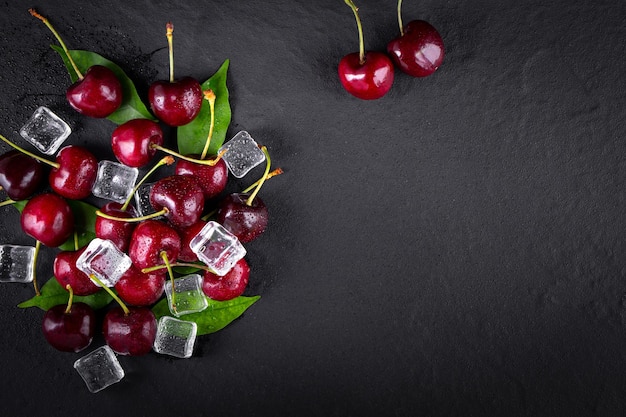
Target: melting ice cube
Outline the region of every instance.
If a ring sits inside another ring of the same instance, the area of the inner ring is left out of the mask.
[[[221,152],[225,150],[227,151],[222,157],[230,171],[235,177],[240,178],[244,176],[255,167],[262,163],[265,159],[265,155],[258,145],[256,141],[251,137],[247,131],[240,131],[230,140],[223,145],[219,150]]]
[[[71,133],[69,125],[49,109],[44,106],[37,108],[31,117],[20,130],[20,135],[40,151],[45,154],[50,155],[54,154]]]

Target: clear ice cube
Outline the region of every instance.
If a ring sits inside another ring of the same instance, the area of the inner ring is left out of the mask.
[[[154,351],[161,354],[165,354],[180,358],[188,358],[192,356],[194,346],[197,334],[197,324],[193,322],[181,320],[170,316],[164,316],[159,319],[157,328],[156,337],[153,346]]]
[[[27,283],[32,282],[34,277],[33,262],[35,254],[35,248],[30,246],[8,245],[0,245],[0,282],[10,282]]]
[[[154,183],[144,183],[139,187],[134,196],[139,216],[145,216],[156,212],[156,211],[150,202],[150,192]],[[160,216],[156,219],[162,218],[164,216]]]
[[[113,161],[104,160],[99,162],[97,176],[96,180],[92,188],[92,192],[94,196],[118,202],[119,203],[124,203],[131,193],[135,185],[139,173],[137,168],[127,166]]]
[[[42,106],[37,108],[29,120],[23,126],[20,130],[20,135],[40,151],[45,154],[50,155],[54,154],[71,133],[71,129],[67,123],[45,106]]]
[[[90,392],[95,393],[115,383],[119,382],[123,378],[125,374],[113,350],[109,346],[105,345],[78,359],[74,363],[74,367],[78,372],[85,382]]]
[[[240,131],[230,140],[223,145],[219,150],[221,152],[225,150],[227,151],[222,157],[230,171],[235,177],[240,178],[244,176],[255,167],[262,163],[265,159],[265,155],[256,142],[247,131]]]
[[[83,253],[76,259],[76,267],[89,276],[94,275],[107,287],[113,287],[131,266],[132,262],[129,256],[119,250],[115,244],[109,240],[97,238],[94,238],[89,244]]]
[[[197,255],[199,260],[207,265],[216,274],[220,276],[224,275],[241,259],[246,255],[246,250],[237,237],[215,221],[209,221],[201,230],[190,242],[190,249]]]
[[[202,289],[202,276],[198,274],[192,274],[175,279],[173,289],[171,280],[165,283],[165,291],[171,313],[178,317],[183,315],[202,311],[208,307],[208,301]]]

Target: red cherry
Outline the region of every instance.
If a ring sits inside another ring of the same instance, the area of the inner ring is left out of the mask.
[[[380,98],[386,94],[391,88],[394,78],[394,70],[392,62],[385,54],[378,52],[367,52],[363,61],[361,61],[358,53],[351,53],[342,58],[339,64],[338,72],[341,83],[346,91],[358,98],[366,100],[371,100]]]
[[[217,301],[224,301],[232,299],[242,295],[249,282],[250,268],[247,262],[242,258],[236,263],[230,271],[223,276],[219,276],[207,271],[204,275],[202,287],[203,291],[207,297]]]
[[[113,71],[106,67],[99,65],[93,65],[87,71],[82,78],[78,80],[67,89],[66,96],[69,103],[75,110],[84,115],[96,118],[103,118],[108,116],[120,107],[123,96],[121,83]]]
[[[155,115],[164,123],[171,126],[181,126],[189,123],[198,115],[203,101],[203,95],[201,87],[198,81],[190,77],[184,77],[176,81],[168,81],[162,80],[154,82],[149,89],[148,96],[151,107]]]
[[[52,168],[49,177],[50,187],[58,194],[69,199],[83,199],[91,195],[91,190],[97,176],[98,164],[98,160],[90,151],[83,147],[79,146],[70,145],[61,149],[56,158],[56,167]]]
[[[181,239],[181,249],[178,258],[178,260],[185,262],[194,262],[198,261],[197,255],[191,250],[190,245],[191,240],[197,235],[206,224],[208,222],[200,220],[189,227],[176,229],[178,232]]]
[[[95,315],[93,310],[89,305],[82,303],[73,303],[69,312],[66,311],[66,305],[56,305],[47,310],[44,316],[42,324],[42,330],[45,338],[51,346],[61,351],[68,352],[78,352],[89,346],[93,338],[95,331]]]
[[[95,223],[95,233],[98,238],[110,240],[121,252],[126,252],[129,246],[132,233],[137,224],[135,223],[108,219],[97,215]],[[136,216],[136,212],[131,205],[126,210],[122,210],[123,205],[117,202],[110,202],[101,207],[100,211],[111,216],[119,218],[132,218]]]
[[[101,289],[89,278],[89,276],[77,268],[76,263],[77,258],[85,251],[86,246],[76,251],[63,251],[58,253],[55,258],[53,265],[53,272],[55,278],[63,288],[70,284],[75,295],[82,296],[92,295]]]
[[[44,173],[44,169],[41,162],[17,150],[11,150],[0,156],[0,185],[5,191],[9,198],[16,201],[23,200],[29,197],[39,188],[42,183]]]
[[[31,198],[26,204],[21,215],[21,227],[24,232],[49,247],[57,247],[66,241],[72,234],[74,230],[74,218],[72,210],[66,201],[61,197],[52,193],[44,193]]]
[[[401,35],[388,43],[387,50],[397,67],[407,74],[416,77],[424,77],[430,75],[436,71],[442,63],[444,56],[444,45],[442,37],[436,29],[430,24],[421,20],[418,20],[409,22],[403,30]]]
[[[217,221],[238,238],[241,243],[246,243],[255,239],[264,232],[268,222],[268,211],[266,206],[262,200],[258,196],[248,205],[249,194],[235,193],[224,198],[219,205],[217,215]]]
[[[178,160],[175,169],[175,174],[180,175],[190,175],[196,178],[203,190],[205,201],[217,196],[225,189],[228,179],[228,169],[224,160],[220,158],[215,165],[204,165],[181,159]],[[190,155],[193,159],[198,159],[199,155]]]
[[[113,153],[121,163],[131,167],[142,167],[149,163],[157,150],[151,146],[154,144],[161,146],[163,143],[163,133],[161,128],[156,122],[146,119],[133,119],[120,125],[113,131],[111,140]]]
[[[115,289],[122,300],[129,305],[138,306],[148,306],[153,304],[159,300],[163,294],[164,290],[165,276],[166,272],[161,270],[150,273],[142,273],[140,269],[132,265],[115,285]]]
[[[130,307],[127,315],[121,307],[114,307],[107,312],[104,318],[103,327],[103,335],[108,346],[118,354],[136,356],[144,355],[150,352],[156,336],[157,324],[155,316],[149,308],[143,307]]]
[[[177,259],[180,251],[181,241],[179,235],[173,228],[162,222],[157,220],[146,220],[137,225],[132,234],[128,254],[135,266],[141,269],[164,264],[161,254],[162,252],[166,253],[168,260],[173,261]]]
[[[151,204],[156,211],[160,211],[164,208],[168,209],[165,216],[171,224],[177,227],[187,227],[197,222],[200,218],[204,209],[204,203],[205,203],[203,191],[196,178],[188,175],[173,175],[161,179],[154,183],[151,189],[149,198]]]

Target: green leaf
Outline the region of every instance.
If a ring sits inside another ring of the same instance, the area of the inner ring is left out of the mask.
[[[216,73],[201,85],[203,91],[210,89],[216,94],[215,107],[215,120],[213,133],[209,148],[208,155],[215,155],[224,142],[229,125],[231,121],[231,108],[229,102],[229,93],[226,83],[229,60],[225,60]],[[177,129],[177,139],[179,152],[184,155],[195,154],[201,154],[204,148],[210,129],[211,115],[209,103],[204,99],[199,115],[192,122]]]
[[[78,235],[78,248],[85,246],[95,237],[95,224],[97,216],[96,214],[97,208],[85,202],[76,200],[66,200],[72,210],[75,221],[75,231]],[[76,250],[75,243],[73,235],[65,242],[59,246],[59,250]],[[23,200],[13,203],[13,205],[21,214],[28,200]]]
[[[239,317],[253,304],[261,297],[256,296],[248,297],[243,295],[228,301],[216,301],[206,297],[209,305],[203,312],[188,314],[178,318],[182,320],[195,322],[198,326],[198,335],[203,335],[216,332],[224,328],[234,320]],[[164,298],[151,309],[158,319],[163,316],[172,316],[168,304],[168,300]]]
[[[122,85],[123,98],[121,106],[112,114],[106,118],[117,124],[121,124],[132,119],[143,118],[155,120],[154,116],[150,113],[138,94],[135,86],[132,81],[118,65],[96,53],[83,50],[70,50],[69,52],[80,71],[84,74],[88,68],[94,65],[101,65],[110,69],[116,74]],[[67,55],[61,47],[52,44],[52,47],[61,57],[70,75],[70,79],[74,82],[78,80],[78,76],[74,70]]]
[[[46,282],[40,290],[41,294],[19,304],[18,307],[22,308],[37,307],[45,311],[56,305],[67,304],[69,299],[69,293],[58,283],[57,279],[53,277]],[[104,307],[112,301],[112,297],[104,290],[101,290],[96,293],[88,296],[74,296],[73,303],[82,302],[88,304],[94,309],[99,309]]]

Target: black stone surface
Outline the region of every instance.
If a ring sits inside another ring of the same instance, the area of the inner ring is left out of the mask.
[[[233,116],[229,134],[245,129],[270,149],[274,163],[286,173],[268,182],[261,192],[272,216],[266,234],[247,246],[252,273],[248,293],[263,296],[241,318],[219,333],[199,339],[193,359],[179,360],[154,354],[139,358],[119,357],[127,378],[99,394],[90,394],[71,364],[81,355],[59,353],[47,345],[40,331],[42,311],[15,307],[34,294],[31,285],[0,285],[0,407],[3,416],[145,416],[178,415],[251,416],[609,416],[626,415],[626,279],[625,202],[626,7],[618,1],[404,1],[403,20],[426,19],[441,31],[448,51],[442,67],[430,78],[414,79],[397,72],[392,92],[378,101],[361,101],[348,95],[339,84],[335,69],[342,56],[358,49],[355,19],[343,1],[63,1],[29,3],[4,1],[0,7],[0,133],[22,144],[18,130],[38,105],[46,105],[66,119],[75,130],[68,142],[87,145],[102,159],[112,159],[109,141],[113,123],[80,117],[65,103],[64,92],[70,81],[59,57],[48,45],[56,43],[47,29],[26,12],[31,5],[50,18],[70,48],[95,51],[123,66],[144,96],[150,83],[168,75],[165,22],[174,22],[176,73],[206,80],[226,58],[231,60],[228,78]],[[358,0],[367,49],[382,51],[398,30],[394,2]],[[1,243],[33,244],[19,229],[17,210],[5,206],[0,223]],[[50,276],[54,249],[44,249],[37,271],[43,281]]]

